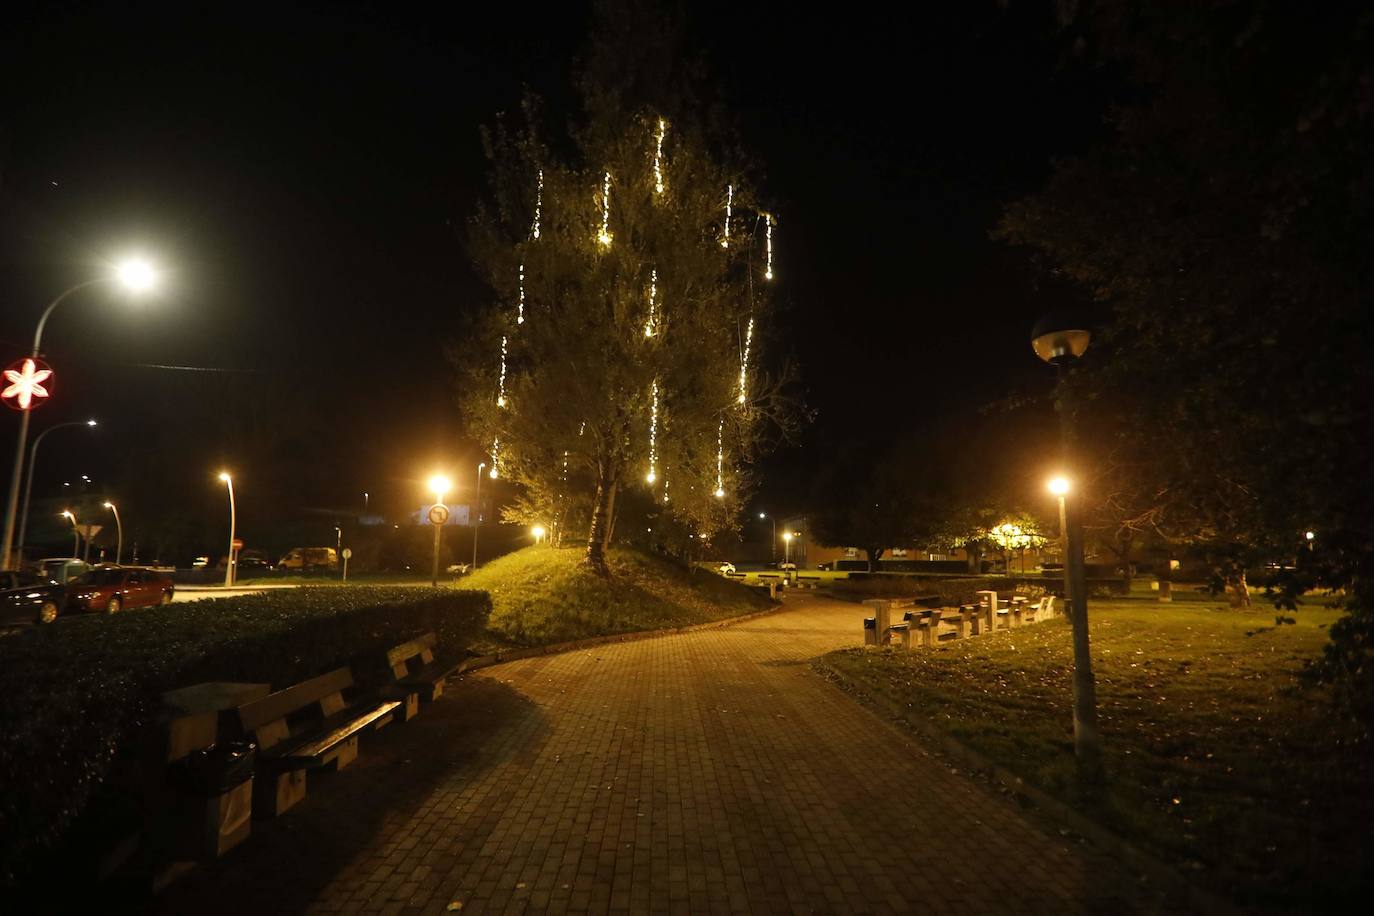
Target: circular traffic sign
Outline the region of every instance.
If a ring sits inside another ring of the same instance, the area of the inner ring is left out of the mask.
[[[436,526],[440,526],[446,523],[449,517],[449,510],[444,504],[436,504],[429,509],[428,516],[429,521]]]
[[[345,547],[342,551],[342,556],[345,560],[350,559],[353,553],[351,548]]]
[[[43,361],[30,357],[25,357],[4,370],[4,381],[0,391],[0,397],[10,408],[22,411],[27,411],[46,402],[50,395],[50,389],[53,372]]]

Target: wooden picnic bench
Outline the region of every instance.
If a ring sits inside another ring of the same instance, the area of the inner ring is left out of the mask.
[[[387,653],[387,663],[395,680],[382,692],[387,698],[396,700],[403,704],[396,710],[402,721],[408,721],[418,713],[419,700],[432,702],[443,694],[445,681],[460,665],[460,661],[438,660],[435,655],[437,636],[432,632],[427,632],[414,639],[390,649]]]
[[[281,690],[238,708],[239,723],[243,733],[257,742],[259,778],[255,778],[254,813],[260,816],[278,816],[305,797],[306,771],[331,765],[340,770],[357,758],[359,733],[387,725],[401,702],[389,699],[346,701],[344,694],[354,686],[351,669],[344,667]]]

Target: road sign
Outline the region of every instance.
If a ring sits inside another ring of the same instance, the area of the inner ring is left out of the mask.
[[[240,538],[235,538],[231,541],[233,550],[239,550],[243,549],[244,545],[244,541]]]
[[[95,537],[101,531],[103,526],[96,524],[84,524],[76,526],[83,539],[89,540]]]
[[[13,363],[10,367],[4,370],[3,381],[0,385],[0,398],[7,406],[20,411],[27,411],[46,402],[50,395],[50,389],[53,370],[40,360],[27,357]]]
[[[443,526],[447,521],[449,517],[449,509],[444,504],[436,504],[429,509],[428,514],[428,518],[432,525]]]
[[[342,550],[342,556],[345,560],[350,559],[353,554],[352,549],[347,547]]]

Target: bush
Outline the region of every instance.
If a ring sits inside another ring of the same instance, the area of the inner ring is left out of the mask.
[[[53,845],[84,807],[95,788],[105,780],[122,748],[130,748],[156,717],[162,692],[182,686],[214,680],[271,683],[275,690],[344,665],[376,657],[395,644],[432,629],[445,652],[462,652],[484,632],[491,606],[489,597],[481,592],[384,587],[317,587],[286,590],[64,621],[0,641],[0,787],[0,879],[11,884],[37,853]]]
[[[917,596],[936,596],[935,606],[946,607],[976,603],[976,593],[981,590],[995,590],[1004,591],[1014,588],[1017,580],[1001,577],[928,577],[924,576],[871,574],[862,576],[851,575],[850,579],[837,581],[833,590],[835,596],[844,600],[857,601],[880,598],[909,598]]]

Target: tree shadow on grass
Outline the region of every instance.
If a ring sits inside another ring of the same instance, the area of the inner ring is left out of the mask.
[[[221,860],[201,867],[181,879],[158,898],[151,910],[162,913],[225,913],[300,912],[318,899],[335,882],[347,882],[351,868],[373,873],[380,861],[423,831],[428,833],[399,867],[409,871],[420,865],[423,853],[437,842],[431,826],[452,819],[464,787],[481,782],[488,771],[514,759],[536,756],[551,730],[543,713],[528,699],[495,679],[469,677],[450,682],[447,694],[408,723],[396,723],[364,737],[357,761],[341,772],[310,773],[306,800],[275,820],[254,820],[251,837]],[[450,829],[463,831],[463,847],[479,849],[496,823],[496,817],[471,817]],[[481,797],[482,808],[499,814],[522,790],[517,780]],[[426,818],[428,806],[442,808],[444,817]]]

